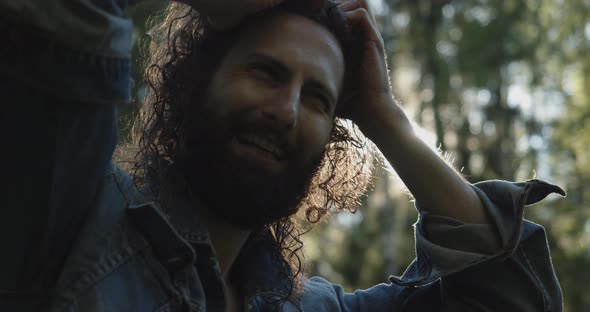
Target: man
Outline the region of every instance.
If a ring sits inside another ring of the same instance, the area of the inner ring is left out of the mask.
[[[137,127],[140,151],[134,177],[140,189],[110,161],[115,144],[115,105],[129,97],[129,24],[122,16],[122,8],[117,2],[89,1],[66,5],[67,1],[15,3],[1,0],[4,21],[1,27],[9,44],[2,48],[2,88],[6,103],[14,103],[3,123],[9,148],[7,176],[13,183],[4,190],[7,201],[2,236],[3,255],[0,278],[0,308],[10,311],[266,311],[561,311],[561,293],[551,265],[543,228],[522,219],[523,208],[553,192],[564,193],[558,187],[536,180],[523,183],[485,182],[474,186],[467,183],[416,137],[404,113],[392,98],[382,41],[366,1],[353,0],[336,3],[321,1],[182,1],[189,5],[172,4],[162,25],[154,30],[148,79],[151,87]],[[301,210],[314,222],[333,209],[352,209],[356,189],[364,190],[363,158],[354,153],[357,141],[335,118],[349,118],[378,146],[417,200],[421,216],[416,228],[417,257],[403,277],[353,294],[344,294],[341,288],[322,279],[302,277],[297,267],[298,235],[294,214]]]

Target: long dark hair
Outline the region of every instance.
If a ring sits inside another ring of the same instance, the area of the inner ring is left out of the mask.
[[[139,149],[132,174],[137,187],[151,187],[156,189],[170,177],[170,169],[174,163],[179,142],[183,136],[182,118],[187,110],[188,99],[202,99],[210,79],[223,57],[234,41],[239,27],[222,32],[213,30],[207,20],[187,5],[172,3],[166,9],[164,19],[152,26],[150,32],[149,56],[145,68],[145,78],[149,87],[144,103],[134,127],[134,141]],[[301,262],[298,253],[302,246],[300,235],[306,231],[302,221],[306,220],[311,224],[317,223],[331,212],[346,210],[354,212],[359,203],[359,199],[365,192],[370,182],[370,167],[364,141],[347,121],[336,118],[329,143],[318,172],[314,177],[306,195],[300,204],[296,214],[275,221],[265,226],[264,230],[257,234],[270,242],[276,256],[282,264],[289,281],[291,295],[300,293]],[[333,1],[323,1],[322,7],[305,5],[306,0],[285,1],[280,7],[270,10],[285,10],[308,17],[329,29],[339,41],[345,57],[346,69],[344,86],[349,89],[354,83],[355,50],[358,49],[343,14]],[[260,14],[273,14],[269,11]]]

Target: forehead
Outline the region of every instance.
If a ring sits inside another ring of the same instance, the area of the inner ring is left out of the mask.
[[[328,80],[335,84],[335,88],[339,90],[344,73],[344,57],[339,43],[331,31],[315,21],[303,16],[283,11],[277,11],[249,23],[241,32],[238,40],[229,53],[235,57],[244,56],[254,53],[269,55],[295,70],[299,69],[320,77],[324,80]]]

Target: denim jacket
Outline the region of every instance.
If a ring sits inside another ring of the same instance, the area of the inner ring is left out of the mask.
[[[0,311],[225,311],[225,293],[219,267],[204,224],[191,211],[191,207],[181,199],[169,210],[163,212],[156,199],[136,191],[129,176],[112,163],[111,158],[116,142],[116,106],[129,100],[130,93],[130,64],[128,48],[117,43],[130,34],[131,24],[124,18],[118,1],[81,1],[75,4],[62,0],[52,2],[0,0],[0,34],[5,40],[0,49],[0,89],[6,107],[0,123],[8,153],[1,153],[5,180],[10,182],[1,191],[5,206],[0,226]],[[473,185],[493,223],[486,225],[468,224],[449,218],[423,213],[415,226],[416,258],[401,277],[390,276],[389,282],[347,294],[341,287],[318,277],[304,279],[302,297],[298,300],[287,300],[279,309],[288,311],[562,311],[561,291],[552,266],[544,229],[539,225],[523,219],[523,207],[536,203],[552,192],[563,193],[558,187],[539,180],[524,182],[487,181]],[[245,271],[241,283],[251,311],[270,311],[272,300],[287,296],[287,289],[278,267],[263,242],[251,241],[239,257]],[[39,18],[45,9],[49,17]],[[68,28],[57,35],[61,26]]]

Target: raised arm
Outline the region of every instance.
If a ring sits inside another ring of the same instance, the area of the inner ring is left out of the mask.
[[[352,97],[343,110],[344,117],[352,119],[366,136],[374,142],[404,182],[414,197],[428,212],[451,217],[470,223],[487,223],[487,217],[479,199],[467,182],[421,140],[415,133],[408,119],[402,109],[393,99],[390,86],[383,41],[371,12],[364,0],[349,0],[340,5],[347,13],[349,20],[361,35],[364,43],[361,53],[361,62],[359,66],[359,79],[358,92]]]
[[[358,91],[342,110],[343,116],[352,119],[366,136],[375,143],[415,197],[420,219],[416,226],[416,243],[417,258],[402,279],[391,278],[395,285],[409,288],[397,297],[397,304],[406,304],[410,311],[426,311],[421,303],[428,302],[427,296],[433,296],[441,306],[452,311],[561,311],[561,292],[552,266],[543,227],[522,219],[524,206],[537,202],[552,192],[566,195],[560,188],[537,180],[516,184],[500,181],[487,182],[471,185],[416,136],[409,121],[400,106],[392,99],[383,42],[366,0],[349,0],[340,5],[347,13],[349,20],[363,39]]]
[[[7,1],[0,1],[0,31],[3,42],[0,48],[0,92],[4,104],[0,119],[0,130],[3,135],[2,163],[4,167],[2,176],[4,183],[0,191],[2,199],[2,216],[0,220],[0,245],[2,249],[0,260],[0,310],[6,310],[3,304],[14,301],[33,302],[47,295],[57,276],[89,208],[94,200],[94,195],[109,162],[116,143],[116,104],[128,102],[130,92],[129,83],[130,66],[129,53],[130,41],[125,47],[116,43],[130,38],[131,24],[119,14],[122,8],[115,6],[114,2],[98,1],[94,4],[89,1],[66,6],[70,1]]]

